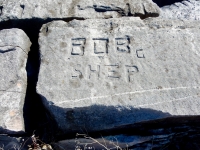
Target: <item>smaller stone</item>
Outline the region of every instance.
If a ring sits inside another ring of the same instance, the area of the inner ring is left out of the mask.
[[[29,39],[25,33],[22,30],[18,29],[6,29],[8,30],[4,30],[0,31],[0,69],[1,67],[0,76],[0,127],[7,130],[8,131],[24,131],[23,110],[24,101],[26,92],[27,82],[27,74],[25,68],[29,50],[30,50],[31,43]]]

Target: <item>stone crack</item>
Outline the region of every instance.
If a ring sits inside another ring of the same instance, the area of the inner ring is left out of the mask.
[[[8,45],[3,45],[5,46],[0,46],[0,47],[13,46],[13,48],[6,50],[5,51],[0,49],[0,53],[4,53],[12,51],[15,51],[17,46],[19,48],[23,51],[24,51],[24,54],[25,52],[28,56],[28,52],[27,54],[26,51],[22,48],[20,46]]]
[[[93,97],[89,97],[80,99],[68,100],[56,103],[55,104],[71,103],[73,100],[73,102],[77,102],[86,100],[91,99],[100,99],[110,97],[125,95],[132,94],[143,93],[148,92],[152,92],[167,91],[171,90],[184,89],[189,89],[193,88],[196,89],[200,88],[200,87],[177,87],[175,88],[169,88],[157,89],[153,89],[143,90],[139,91],[131,92],[120,93],[112,95],[101,96]],[[186,97],[182,98],[179,99],[185,99]],[[148,105],[150,104],[146,104],[144,105]],[[194,96],[189,96],[192,97]],[[164,102],[159,102],[162,103]],[[177,100],[176,98],[175,100]],[[174,101],[173,99],[172,101]],[[167,102],[169,102],[168,100]]]
[[[10,91],[4,90],[0,90],[0,92],[4,92],[17,93],[21,93],[25,95],[26,93],[21,92],[17,91]]]

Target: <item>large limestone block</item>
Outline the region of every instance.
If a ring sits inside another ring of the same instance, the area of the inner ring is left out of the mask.
[[[22,30],[18,29],[7,29],[5,30],[1,30],[0,33],[0,69],[1,67],[0,76],[0,127],[11,131],[23,131],[24,129],[23,112],[23,106],[26,92],[27,82],[27,74],[25,68],[28,55],[28,53],[30,49],[31,42],[27,36]]]
[[[143,21],[138,18],[120,18],[122,19],[92,20],[79,21],[75,20],[68,23],[61,21],[57,21],[49,23],[43,26],[40,33],[39,42],[41,54],[41,63],[37,87],[37,91],[42,97],[45,105],[57,123],[60,129],[65,132],[77,132],[81,130],[93,131],[107,129],[122,125],[144,121],[164,118],[169,116],[186,115],[200,115],[200,91],[199,87],[200,81],[199,74],[200,76],[200,52],[199,48],[200,44],[200,22],[190,22],[163,20],[156,19]]]
[[[200,20],[200,1],[198,0],[184,0],[186,1],[178,2],[176,3],[171,5],[165,6],[161,8],[161,13],[160,17],[164,18],[173,19],[177,19],[194,20]]]
[[[159,15],[159,7],[151,0],[109,0],[70,0],[36,0],[38,1],[32,0],[0,0],[0,20],[17,19],[26,19],[37,18],[41,19],[54,18],[69,18],[73,17],[84,18],[112,18],[131,15],[135,16],[148,17],[154,17]]]

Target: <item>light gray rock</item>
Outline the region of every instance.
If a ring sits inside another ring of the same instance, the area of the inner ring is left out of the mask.
[[[160,17],[163,18],[174,19],[178,19],[195,20],[200,20],[200,1],[198,0],[184,0],[186,1],[178,2],[176,3],[171,5],[165,6],[161,8],[161,13]]]
[[[61,21],[56,21],[43,25],[40,33],[39,42],[41,54],[41,63],[37,87],[37,91],[43,98],[43,102],[57,123],[62,132],[77,132],[81,130],[94,131],[108,129],[122,125],[163,118],[170,116],[183,115],[199,115],[200,95],[199,82],[200,68],[199,61],[200,53],[199,49],[200,39],[200,23],[189,21],[176,21],[157,19],[148,19],[143,21],[138,18],[120,18],[122,19],[92,20],[79,21],[75,20],[68,23]]]
[[[25,69],[26,65],[26,62],[28,55],[27,55],[30,49],[31,42],[27,36],[22,30],[18,29],[7,29],[5,30],[1,30],[0,33],[0,69],[1,67],[0,76],[0,127],[1,127],[7,130],[14,131],[23,131],[24,129],[23,112],[23,106],[26,92],[27,82],[27,74]]]
[[[36,0],[38,1],[32,0],[0,0],[0,21],[11,19],[26,19],[37,18],[41,19],[54,18],[71,18],[75,17],[80,18],[112,18],[130,15],[137,16],[146,17],[150,17],[148,16],[154,17],[159,15],[159,7],[151,0],[121,0],[123,1],[115,0],[110,1],[106,0],[100,0],[102,1],[96,0]]]

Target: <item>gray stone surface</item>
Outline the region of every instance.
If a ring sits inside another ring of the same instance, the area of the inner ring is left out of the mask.
[[[160,17],[163,18],[173,19],[177,19],[194,20],[200,20],[200,1],[198,0],[184,0],[186,1],[178,2],[176,3],[171,5],[165,6],[161,8],[161,13]]]
[[[27,80],[27,74],[25,69],[26,65],[26,62],[31,43],[29,39],[25,33],[22,30],[18,29],[8,29],[4,30],[0,30],[0,67],[1,68],[0,75],[0,127],[1,127],[7,130],[14,131],[24,131],[23,110],[23,106],[26,92]]]
[[[43,102],[57,123],[62,132],[77,132],[81,130],[93,131],[107,129],[122,125],[163,118],[170,116],[185,115],[199,115],[200,95],[199,82],[200,69],[199,60],[200,54],[199,49],[200,39],[199,22],[187,21],[176,21],[157,19],[148,19],[143,21],[138,18],[120,18],[122,19],[93,20],[77,21],[75,20],[68,23],[61,21],[56,21],[43,25],[40,33],[39,42],[41,54],[41,63],[37,87],[37,91],[43,98]]]
[[[38,1],[32,0],[0,0],[0,21],[11,19],[25,19],[38,18],[42,19],[53,18],[69,18],[73,17],[84,18],[112,18],[130,15],[138,15],[143,17],[147,17],[151,16],[154,17],[159,15],[159,7],[154,3],[150,0],[121,0],[123,1],[115,0],[110,1],[106,0],[97,1],[99,0],[36,0]]]

